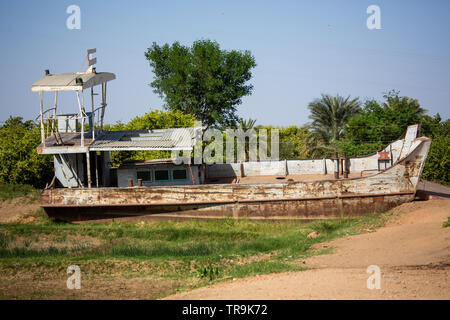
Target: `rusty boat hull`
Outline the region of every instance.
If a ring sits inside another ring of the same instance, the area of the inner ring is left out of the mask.
[[[59,188],[42,190],[41,205],[49,216],[69,221],[103,220],[108,219],[122,220],[139,219],[192,219],[245,218],[259,220],[298,220],[307,221],[321,219],[351,218],[384,211],[414,199],[420,178],[431,143],[431,139],[424,137],[413,139],[407,154],[386,170],[367,176],[357,178],[337,179],[314,181],[302,181],[261,184],[213,184],[161,187],[101,188]]]

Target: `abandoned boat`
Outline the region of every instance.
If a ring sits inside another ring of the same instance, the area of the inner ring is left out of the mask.
[[[37,148],[38,154],[51,154],[54,158],[55,177],[51,184],[41,192],[41,206],[49,216],[70,221],[113,219],[152,219],[221,218],[225,217],[278,220],[292,219],[301,220],[328,219],[359,216],[387,210],[400,204],[413,200],[431,143],[429,138],[419,137],[420,125],[409,126],[403,137],[393,142],[381,151],[365,157],[304,160],[253,161],[239,163],[191,164],[177,164],[169,159],[129,161],[114,169],[110,166],[110,151],[151,150],[181,150],[191,152],[197,141],[197,131],[203,128],[181,128],[135,131],[103,131],[103,122],[106,106],[106,83],[116,78],[113,73],[97,73],[90,63],[90,67],[85,73],[51,74],[47,69],[45,76],[31,86],[31,90],[40,93],[40,119],[42,142]],[[59,91],[76,91],[78,112],[71,114],[57,114],[58,95]],[[52,108],[44,110],[43,92],[55,92]],[[86,112],[83,92],[90,89],[92,112]],[[99,106],[95,105],[95,86],[101,87],[101,101]],[[90,129],[85,133],[85,120]]]

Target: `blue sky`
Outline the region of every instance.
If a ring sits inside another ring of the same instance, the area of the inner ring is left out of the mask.
[[[254,86],[253,95],[244,98],[238,109],[240,117],[257,119],[257,124],[288,125],[301,125],[308,122],[308,103],[323,93],[349,95],[353,97],[381,99],[384,92],[394,88],[402,94],[416,98],[433,115],[439,112],[444,119],[450,118],[450,1],[379,0],[262,1],[207,0],[203,1],[57,1],[53,0],[27,1],[16,0],[0,2],[0,36],[1,40],[0,67],[4,75],[0,80],[0,122],[12,115],[33,119],[39,114],[39,96],[30,91],[30,85],[43,76],[44,70],[49,68],[52,73],[83,71],[88,68],[85,57],[86,48],[97,48],[97,70],[116,73],[117,79],[109,83],[106,122],[127,121],[152,109],[162,109],[163,102],[148,85],[153,79],[153,74],[143,54],[153,41],[162,44],[177,41],[187,45],[198,39],[216,40],[224,49],[250,50],[255,57],[257,63],[251,82]],[[368,30],[366,26],[367,7],[374,4],[381,8],[381,30]],[[81,8],[81,30],[68,30],[66,8],[73,3]],[[76,112],[74,93],[63,93],[61,97],[60,112]],[[52,99],[50,95],[45,98],[46,107],[51,107]]]

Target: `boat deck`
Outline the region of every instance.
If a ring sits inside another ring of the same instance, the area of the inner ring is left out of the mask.
[[[205,184],[225,184],[229,183],[246,184],[264,184],[279,183],[288,182],[309,181],[313,181],[334,180],[334,174],[306,174],[302,175],[273,175],[255,176],[251,176],[232,178],[224,178],[208,179]],[[378,173],[377,171],[373,171],[367,172],[359,173],[361,172],[350,173],[347,178],[357,178],[369,176]],[[340,179],[344,179],[342,175],[340,175]]]

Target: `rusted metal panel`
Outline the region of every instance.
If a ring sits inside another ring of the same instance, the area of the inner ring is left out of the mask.
[[[144,206],[80,207],[65,207],[63,212],[60,208],[45,207],[45,211],[48,215],[71,221],[79,221],[96,219],[149,218],[168,217],[177,218],[207,218],[211,219],[218,218],[244,218],[262,220],[292,220],[307,221],[320,219],[349,218],[365,215],[375,212],[385,211],[397,205],[412,200],[411,195],[400,195],[392,197],[385,195],[385,201],[378,202],[370,198],[362,198],[318,200],[298,200],[243,204],[239,203],[227,204],[212,204],[157,206]],[[340,211],[338,201],[342,201],[343,212]]]

